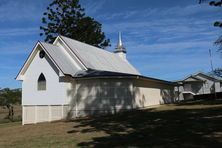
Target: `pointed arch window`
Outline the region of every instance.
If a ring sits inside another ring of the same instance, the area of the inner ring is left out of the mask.
[[[44,75],[42,74],[44,73],[41,73],[38,79],[38,86],[37,87],[38,91],[42,91],[46,90],[46,80]]]

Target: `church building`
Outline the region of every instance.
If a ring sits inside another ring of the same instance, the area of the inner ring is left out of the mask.
[[[62,36],[58,36],[52,44],[41,42],[37,42],[33,49],[17,76],[16,79],[22,81],[22,124],[29,124],[43,122],[48,122],[57,120],[75,118],[79,117],[105,114],[109,113],[114,114],[118,112],[126,110],[143,108],[172,102],[174,98],[173,94],[174,86],[172,82],[144,76],[134,67],[129,62],[127,59],[127,51],[124,47],[121,39],[121,35],[119,35],[119,40],[116,49],[112,52],[102,49]]]

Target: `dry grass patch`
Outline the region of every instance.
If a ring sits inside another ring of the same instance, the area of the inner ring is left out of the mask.
[[[6,118],[8,114],[8,109],[5,107],[0,106],[0,127],[2,123],[7,123],[12,121],[10,120]],[[21,121],[22,117],[22,107],[19,105],[15,105],[13,106],[14,108],[14,119],[13,121]]]
[[[75,120],[68,122],[63,122],[45,123],[33,125],[28,125],[22,126],[21,123],[16,123],[0,124],[0,147],[59,147],[140,147],[222,147],[222,101],[218,101],[208,101],[190,102],[172,105],[164,105],[157,108],[133,111],[126,112],[115,115],[92,118],[84,118]]]

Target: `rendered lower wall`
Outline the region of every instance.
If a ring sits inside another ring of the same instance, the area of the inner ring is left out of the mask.
[[[169,84],[158,82],[150,81],[138,80],[134,80],[133,84],[134,88],[134,95],[136,102],[136,106],[140,108],[141,107],[145,107],[157,105],[168,103],[172,103],[174,100],[174,86]]]
[[[162,104],[167,103],[172,103],[174,100],[173,91],[174,93],[174,86],[164,83],[144,80],[138,79],[140,80],[134,79],[112,79],[108,78],[106,79],[95,79],[79,80],[74,83],[75,87],[71,87],[76,89],[71,92],[75,92],[73,96],[70,100],[70,105],[69,118],[73,118],[82,116],[103,114],[108,113],[115,113],[123,110],[127,110],[135,108],[140,108]]]
[[[70,114],[69,114],[71,118],[74,117],[79,116],[94,115],[106,113],[113,113],[123,109],[129,109],[133,108],[134,101],[133,99],[133,95],[132,91],[133,91],[132,81],[129,81],[129,79],[89,79],[85,80],[78,80],[74,83],[72,84],[76,86],[70,87],[75,89],[70,92],[74,92],[72,97],[70,99]]]
[[[60,120],[66,117],[68,109],[68,106],[66,105],[49,105],[45,106],[41,105],[42,106],[35,105],[37,106],[32,105],[34,106],[23,106],[23,113],[22,124],[30,124],[44,122],[48,122],[53,121]]]
[[[24,105],[22,110],[23,112],[22,123],[24,124],[28,124],[35,123],[35,117],[36,119],[35,112],[35,106],[28,106],[24,107]]]

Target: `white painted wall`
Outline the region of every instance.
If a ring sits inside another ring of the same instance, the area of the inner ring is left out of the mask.
[[[121,110],[137,108],[145,107],[167,103],[171,103],[174,101],[173,90],[174,86],[166,84],[144,80],[128,79],[122,79],[120,78],[116,79],[106,78],[101,79],[87,79],[77,80],[73,82],[73,87],[71,87],[70,92],[73,92],[70,95],[70,107],[71,117],[82,116],[93,114],[105,113],[110,112],[108,113],[113,113],[117,112]]]
[[[213,93],[215,88],[214,83],[215,82],[211,79],[202,75],[197,75],[196,77],[200,79],[205,81],[203,88],[204,88],[203,91],[205,93],[201,93],[201,92],[198,94],[202,94]]]
[[[24,107],[23,105],[22,112],[23,112],[22,119],[22,124],[25,125],[23,124],[28,124],[35,123],[36,119],[35,112],[35,106],[28,106]]]
[[[67,115],[68,107],[67,105],[63,106],[64,105],[32,105],[34,106],[29,105],[27,106],[23,106],[23,113],[22,124],[30,124],[42,122],[49,122],[58,120],[65,119]]]
[[[142,80],[134,80],[133,86],[134,88],[134,95],[136,102],[136,106],[139,107],[145,107],[157,105],[168,103],[173,103],[174,99],[174,86],[159,82],[148,81]]]
[[[70,98],[70,109],[72,112],[72,116],[81,116],[100,113],[115,112],[121,109],[128,109],[133,108],[133,104],[132,87],[132,81],[129,81],[129,79],[117,79],[107,78],[105,79],[84,79],[73,81],[73,84],[68,92],[70,92],[69,96]]]
[[[69,101],[67,95],[67,88],[69,84],[65,82],[58,82],[61,80],[58,75],[59,75],[59,71],[58,70],[51,62],[47,55],[43,59],[39,58],[39,50],[31,63],[24,76],[24,79],[22,83],[22,105],[56,105],[67,104]],[[37,81],[41,73],[43,73],[46,79],[46,91],[38,91],[37,88]]]
[[[63,100],[59,100],[56,96],[49,94],[47,95],[50,97],[56,98],[58,105],[48,105],[46,103],[55,104],[54,100],[52,100],[46,96],[42,95],[42,98],[37,101],[31,99],[29,100],[25,100],[27,105],[23,105],[23,124],[33,123],[44,122],[62,119],[67,117],[72,118],[83,116],[94,115],[100,115],[106,113],[115,113],[123,110],[137,108],[147,107],[149,106],[172,102],[174,97],[172,93],[173,91],[173,87],[169,85],[156,82],[141,80],[132,79],[110,78],[105,78],[101,79],[85,79],[77,80],[71,79],[72,83],[67,83],[67,84],[62,91],[64,91],[64,95],[68,101],[69,107],[62,107]],[[32,106],[26,102],[35,102],[35,105]],[[60,84],[54,83],[59,89]],[[38,99],[37,97],[33,97],[31,98]],[[37,92],[31,92],[35,94]]]

